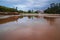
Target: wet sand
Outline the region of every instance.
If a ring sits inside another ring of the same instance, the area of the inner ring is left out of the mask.
[[[19,19],[16,21],[11,23],[6,23],[6,24],[3,24],[3,27],[6,26],[8,27],[9,26],[10,27],[10,25],[14,26],[15,25],[16,28],[14,30],[12,30],[14,27],[13,28],[12,27],[10,29],[8,29],[8,31],[5,32],[3,36],[3,38],[2,38],[3,40],[60,40],[60,18],[55,18],[54,16],[53,18],[49,18],[48,16],[47,18],[40,18],[38,17],[38,18],[34,18],[32,19],[32,18],[30,19],[27,18],[26,16],[25,18]],[[7,30],[6,28],[5,30]],[[15,22],[17,22],[15,23]],[[15,24],[13,25],[13,24]],[[2,25],[1,26],[2,27]],[[23,21],[24,20],[24,21]]]

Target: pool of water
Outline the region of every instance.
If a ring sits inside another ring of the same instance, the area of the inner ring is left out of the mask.
[[[0,35],[1,40],[3,39],[4,40],[60,40],[60,18],[58,17],[47,17],[33,16],[11,16],[13,17],[9,17],[4,19],[0,19],[0,33],[1,37]]]

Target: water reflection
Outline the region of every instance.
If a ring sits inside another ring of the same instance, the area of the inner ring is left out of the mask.
[[[40,18],[40,16],[39,16],[35,16],[33,17]]]
[[[0,24],[6,23],[10,22],[15,21],[18,19],[18,16],[15,16],[7,18],[3,19],[0,19]]]
[[[44,19],[45,19],[52,25],[53,25],[56,19],[56,17],[44,17]]]
[[[24,17],[25,16],[19,16],[20,19]]]
[[[25,21],[26,19],[25,17],[27,17],[30,20],[32,21],[32,20],[39,19],[39,20],[42,20],[40,19],[41,17],[40,16],[13,16],[8,18],[5,18],[5,19],[0,19],[0,24],[8,23],[9,22],[17,21],[18,22],[18,19],[19,21],[22,20],[22,21]],[[51,25],[54,24],[55,21],[56,20],[56,17],[45,17],[43,19],[46,19]],[[33,19],[31,20],[31,19]],[[25,19],[24,19],[25,18]],[[19,19],[20,19],[20,20]],[[38,20],[37,21],[38,21]]]
[[[60,36],[59,32],[60,34],[60,30],[57,30],[60,29],[60,27],[59,29],[60,26],[60,25],[58,24],[60,24],[59,21],[60,21],[60,17],[59,19],[58,18],[54,17],[56,18],[52,17],[47,17],[33,16],[15,16],[7,18],[4,19],[0,19],[0,33],[4,32],[2,33],[6,35],[4,37],[5,39],[3,40],[7,39],[5,40],[11,40],[9,39],[14,40],[55,40],[56,37],[56,40],[60,40],[57,38],[60,37],[59,34]],[[56,26],[52,26],[54,23],[55,25]],[[59,25],[58,28],[56,25]],[[0,38],[2,36],[1,34]],[[57,18],[58,20],[58,21],[57,22]],[[56,29],[56,28],[57,28],[57,29]]]

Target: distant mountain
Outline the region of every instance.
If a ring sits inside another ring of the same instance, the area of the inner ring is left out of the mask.
[[[0,6],[0,12],[16,12],[18,10],[16,9],[3,6]]]
[[[45,13],[54,14],[60,14],[60,3],[54,3],[50,4],[50,8],[49,6],[46,10],[44,10]]]

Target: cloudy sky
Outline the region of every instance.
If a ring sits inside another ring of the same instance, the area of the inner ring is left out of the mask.
[[[49,4],[54,3],[59,3],[60,1],[60,0],[0,0],[0,5],[4,6],[11,7],[13,8],[18,7],[18,10],[43,10],[47,8],[48,6],[49,8]]]

